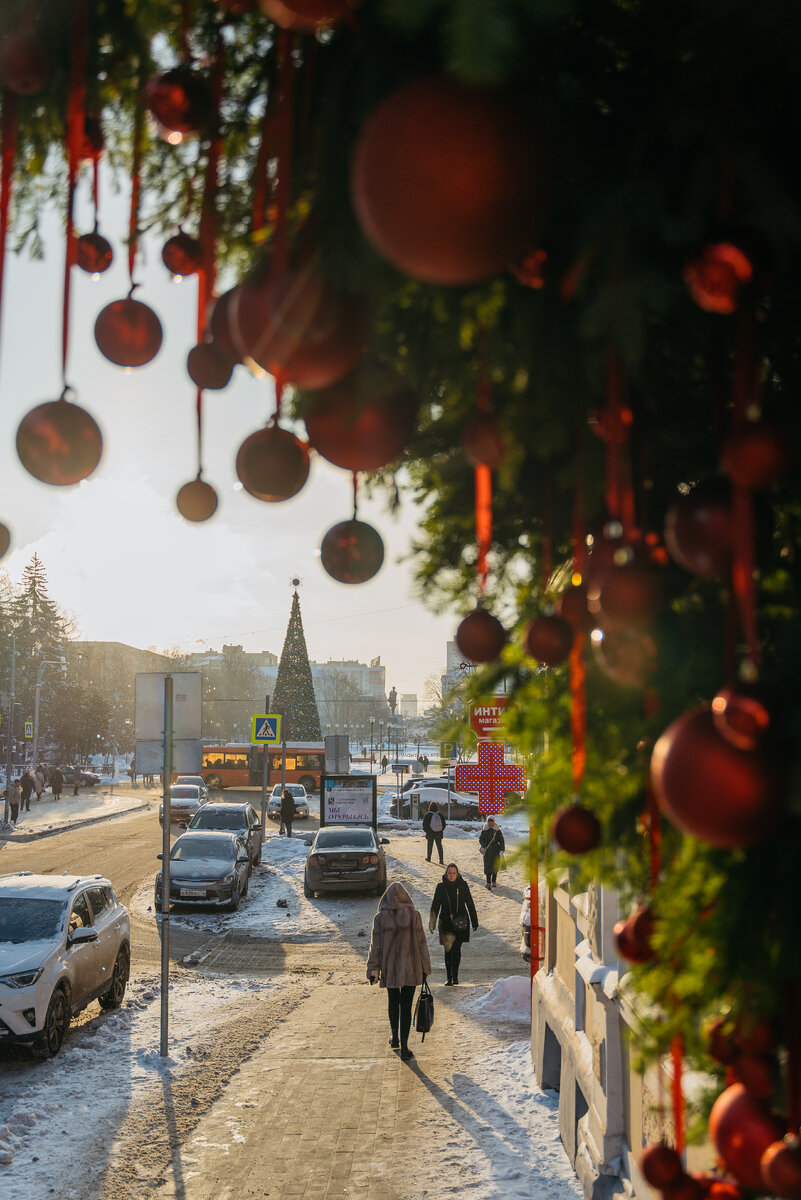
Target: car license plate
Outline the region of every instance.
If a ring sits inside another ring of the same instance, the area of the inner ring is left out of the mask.
[[[206,890],[204,889],[180,888],[180,896],[193,897],[206,897]]]

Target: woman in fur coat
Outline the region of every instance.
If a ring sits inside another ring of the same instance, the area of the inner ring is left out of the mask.
[[[367,963],[367,977],[373,985],[376,981],[388,991],[388,1012],[391,1031],[390,1046],[395,1049],[400,1048],[402,1060],[407,1061],[415,1057],[408,1046],[412,1015],[412,1005],[415,989],[431,972],[431,963],[421,918],[408,892],[402,884],[396,882],[389,885],[381,898],[373,920],[371,940]]]
[[[434,933],[438,917],[439,940],[445,950],[446,986],[457,985],[462,944],[470,939],[470,924],[474,932],[479,928],[476,910],[469,886],[460,873],[455,863],[450,863],[435,891],[429,918],[429,930]]]

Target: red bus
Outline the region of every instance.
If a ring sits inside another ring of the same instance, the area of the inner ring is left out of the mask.
[[[282,748],[272,746],[264,747],[241,744],[203,745],[200,773],[209,788],[214,790],[230,787],[262,786],[263,756],[265,748],[268,756],[268,787],[282,780]],[[321,775],[325,768],[325,749],[323,743],[305,742],[287,742],[285,748],[285,781],[302,784],[308,792],[319,792]]]

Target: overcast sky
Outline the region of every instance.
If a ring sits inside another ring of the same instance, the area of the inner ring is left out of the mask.
[[[179,487],[196,476],[195,390],[185,371],[185,355],[195,341],[196,278],[173,284],[160,259],[161,240],[147,243],[136,277],[142,284],[135,295],[157,311],[165,332],[163,348],[151,364],[127,373],[100,356],[92,335],[97,312],[128,292],[125,200],[101,189],[100,230],[114,245],[115,264],[96,281],[73,267],[69,381],[103,430],[105,449],[101,464],[90,479],[72,488],[56,488],[36,482],[20,465],[15,450],[16,426],[30,408],[61,393],[61,301],[64,247],[56,217],[42,220],[48,256],[43,264],[8,252],[5,277],[0,348],[0,436],[4,450],[0,518],[12,531],[12,546],[2,565],[16,580],[35,551],[45,564],[52,599],[77,617],[82,636],[91,640],[115,640],[141,647],[201,649],[231,643],[280,653],[289,614],[294,574],[302,578],[301,604],[310,658],[370,660],[378,655],[387,667],[387,687],[423,696],[425,677],[445,670],[446,644],[458,624],[458,616],[433,617],[417,601],[408,564],[401,565],[416,520],[408,504],[399,521],[388,516],[382,502],[361,502],[359,516],[378,527],[385,542],[386,562],[375,580],[360,586],[339,585],[322,570],[318,544],[329,525],[352,515],[351,476],[315,456],[307,485],[295,499],[279,504],[260,503],[238,487],[233,462],[242,439],[264,423],[274,408],[272,380],[255,380],[239,367],[226,391],[205,393],[204,474],[221,499],[216,516],[202,525],[189,524],[175,511],[174,498]],[[79,234],[92,228],[86,177],[82,182],[77,224]]]

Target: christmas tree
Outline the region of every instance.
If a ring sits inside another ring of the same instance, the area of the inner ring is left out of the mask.
[[[297,588],[293,596],[290,616],[279,665],[273,699],[273,708],[283,713],[283,736],[287,742],[322,742],[322,734],[303,628]]]

